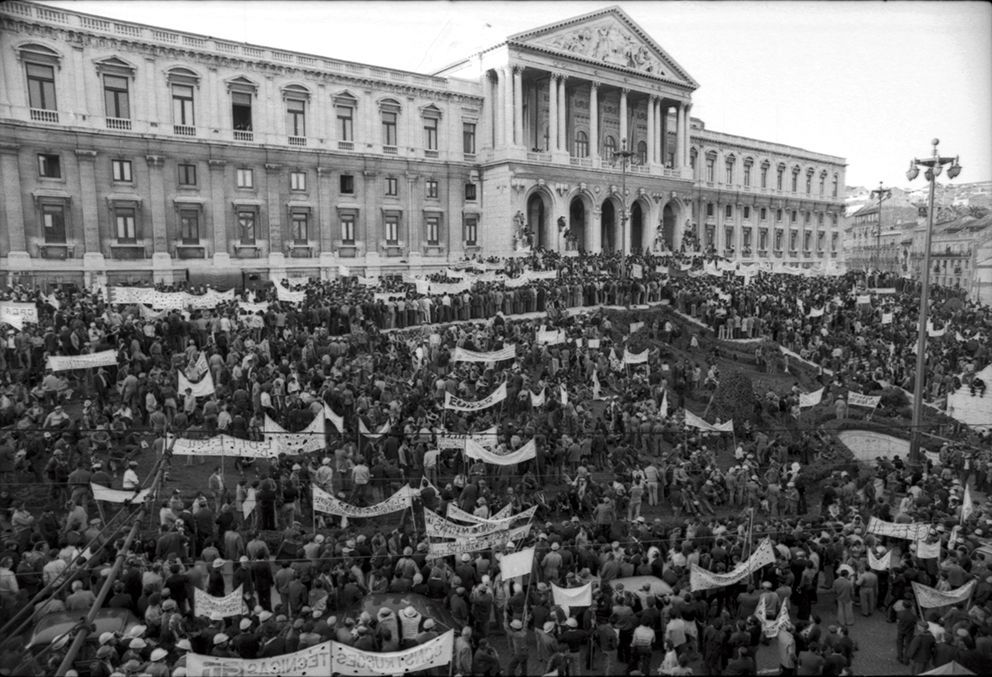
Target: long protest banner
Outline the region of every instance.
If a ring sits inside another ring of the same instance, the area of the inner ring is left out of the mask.
[[[825,389],[824,387],[809,393],[800,393],[799,402],[800,408],[805,408],[815,406],[821,402]]]
[[[454,630],[449,630],[440,636],[423,644],[402,651],[392,652],[368,652],[356,649],[346,644],[331,641],[332,668],[328,672],[314,671],[311,675],[337,674],[351,676],[401,675],[434,669],[447,665],[452,661],[454,648]]]
[[[438,449],[453,449],[462,450],[465,448],[466,442],[470,440],[483,447],[488,448],[494,447],[496,443],[497,427],[493,426],[488,429],[475,433],[466,434],[450,433],[440,433],[437,435]]]
[[[871,516],[866,529],[866,533],[914,541],[924,540],[928,537],[930,530],[930,525],[925,523],[895,523],[883,521]]]
[[[0,303],[0,322],[5,322],[21,329],[24,322],[29,322],[37,324],[39,321],[37,309],[35,303],[22,303],[16,302],[4,301]]]
[[[316,486],[312,486],[312,502],[314,510],[322,513],[353,518],[361,518],[376,517],[404,510],[412,506],[412,496],[414,491],[406,484],[398,491],[381,503],[366,507],[355,506],[344,502]]]
[[[215,389],[212,377],[209,370],[200,381],[196,382],[189,381],[182,371],[177,372],[178,389],[179,393],[184,395],[187,389],[191,389],[193,397],[206,397],[214,393]]]
[[[690,578],[690,586],[692,592],[733,585],[764,566],[775,562],[776,558],[769,539],[765,537],[746,561],[739,564],[731,571],[723,574],[714,573],[700,567],[694,563],[691,565]]]
[[[685,412],[685,425],[691,427],[710,432],[720,432],[725,433],[734,431],[732,420],[719,424],[710,424],[687,409]]]
[[[450,359],[451,362],[498,362],[498,361],[515,359],[516,355],[516,345],[513,344],[496,351],[486,352],[486,353],[467,350],[460,347],[456,348]]]
[[[536,458],[536,443],[533,439],[515,451],[504,454],[498,454],[489,450],[470,439],[465,442],[465,453],[467,457],[480,460],[486,463],[502,466],[513,465],[531,459]]]
[[[332,671],[332,642],[325,642],[296,652],[265,658],[252,659],[226,658],[190,653],[186,654],[187,675],[203,677],[255,677],[265,675],[277,675],[281,677],[313,677],[317,675],[329,675]],[[367,672],[350,674],[377,674]]]
[[[292,291],[284,287],[280,284],[276,283],[277,298],[280,302],[284,302],[297,304],[301,303],[305,300],[306,290]]]
[[[481,411],[502,402],[506,397],[506,383],[504,382],[489,395],[481,400],[473,401],[468,401],[454,396],[446,392],[445,397],[444,408],[449,410],[469,412]]]
[[[194,610],[196,616],[209,618],[216,613],[224,618],[248,614],[248,608],[243,596],[243,586],[239,585],[236,589],[226,596],[220,597],[211,596],[204,591],[194,587]]]
[[[628,365],[647,364],[649,351],[646,349],[640,353],[636,354],[632,353],[625,348],[623,358],[623,364]]]
[[[536,512],[536,506],[502,519],[492,519],[484,522],[471,525],[463,525],[452,522],[425,507],[424,512],[426,531],[428,536],[440,538],[451,538],[462,539],[483,537],[495,532],[509,528],[514,521],[526,519],[532,519]]]
[[[69,356],[48,356],[47,368],[53,371],[61,371],[90,368],[94,368],[104,366],[117,366],[117,353],[113,350],[102,351],[102,352]]]
[[[143,503],[152,492],[151,487],[137,492],[133,491],[116,490],[94,483],[90,483],[90,487],[93,494],[94,500],[112,503]]]
[[[336,414],[330,406],[325,402],[323,406],[324,410],[324,417],[332,423],[338,431],[340,433],[344,433],[344,419],[342,415]]]
[[[972,594],[976,586],[977,581],[973,579],[964,585],[954,590],[946,591],[940,591],[934,588],[912,581],[912,588],[919,606],[923,608],[934,608],[954,605],[967,600]]]
[[[324,448],[325,444],[325,416],[317,415],[305,429],[296,433],[291,433],[283,428],[266,414],[264,420],[263,432],[266,436],[271,435],[275,437],[274,441],[284,448],[294,450],[298,453],[306,453]]]
[[[851,391],[848,393],[847,400],[847,404],[850,406],[859,406],[874,409],[880,402],[882,396],[869,396]]]
[[[446,512],[446,516],[450,519],[454,519],[473,524],[490,524],[510,517],[512,512],[512,505],[507,505],[488,519],[478,517],[459,508],[453,503],[448,503]]]
[[[172,455],[207,456],[219,456],[237,458],[273,458],[286,451],[276,440],[254,441],[246,440],[226,435],[218,435],[205,439],[192,439],[169,437]]]
[[[525,537],[531,529],[531,523],[508,530],[501,530],[483,537],[468,539],[461,539],[449,542],[431,543],[428,552],[427,559],[437,559],[449,556],[454,556],[469,551],[485,550],[498,545],[503,545],[508,541],[515,541]]]

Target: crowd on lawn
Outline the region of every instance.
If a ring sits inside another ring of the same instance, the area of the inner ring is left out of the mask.
[[[754,615],[760,600],[770,619],[786,604],[791,614],[775,638],[784,674],[854,674],[857,643],[848,632],[856,613],[883,613],[896,623],[897,656],[918,671],[955,660],[978,672],[992,672],[992,570],[980,548],[992,520],[983,503],[962,515],[965,488],[987,490],[992,467],[987,436],[964,436],[921,467],[884,457],[869,468],[840,464],[841,454],[826,437],[785,424],[799,408],[799,383],[784,393],[759,393],[755,425],[738,424],[733,436],[684,427],[686,403],[706,402],[722,377],[712,337],[743,341],[768,370],[789,368],[763,350],[768,337],[812,365],[840,419],[848,415],[844,394],[914,386],[915,290],[903,280],[871,279],[871,287],[896,287],[867,302],[864,276],[819,277],[753,272],[743,277],[682,256],[536,255],[502,261],[506,275],[556,269],[557,276],[510,288],[500,281],[478,282],[467,292],[429,296],[399,278],[364,287],[353,279],[307,283],[303,303],[280,302],[272,287],[202,311],[158,313],[136,305],[112,304],[97,291],[7,289],[2,300],[36,302],[41,323],[9,332],[0,351],[0,503],[4,541],[0,564],[0,620],[6,622],[30,602],[36,617],[61,610],[81,617],[92,605],[122,544],[121,516],[93,500],[90,483],[131,491],[148,481],[137,474],[162,457],[169,475],[198,477],[197,487],[164,483],[151,510],[157,531],[134,542],[103,606],[130,610],[139,622],[123,636],[99,634],[84,651],[93,675],[184,675],[188,653],[247,658],[279,656],[332,639],[368,651],[395,651],[426,643],[450,628],[456,632],[454,674],[628,674],[754,674],[763,625]],[[926,399],[965,387],[981,398],[992,315],[950,290],[935,289]],[[200,439],[222,434],[250,440],[264,438],[266,416],[291,432],[304,428],[327,407],[344,419],[344,431],[331,429],[320,451],[234,460],[236,482],[211,458],[171,456],[167,434]],[[537,510],[531,533],[520,541],[432,561],[420,511],[446,513],[449,503],[485,521],[505,506]],[[408,483],[419,491],[412,510],[390,521],[320,516],[309,528],[314,486],[358,507],[379,503]],[[472,434],[492,428],[492,453],[511,453],[533,439],[537,456],[514,466],[493,466],[436,447],[439,432]],[[774,544],[776,560],[735,585],[692,592],[690,566],[728,573],[767,535]],[[23,636],[2,646],[0,674],[50,674],[70,644],[68,637],[25,655]],[[944,545],[938,558],[920,559],[902,541],[866,533],[871,516],[894,522],[927,522]],[[970,603],[919,615],[910,582],[951,590],[976,579]],[[222,597],[241,586],[249,613],[225,618],[197,616],[193,589]],[[117,365],[69,373],[45,369],[48,355],[75,355],[116,350]],[[418,605],[363,610],[362,599],[375,592],[421,596],[443,611],[447,622]],[[526,579],[502,580],[501,556],[534,545],[534,570]],[[575,587],[588,581],[596,590],[591,607],[556,607],[549,586]],[[499,405],[471,413],[444,409],[445,395],[474,402],[505,384],[507,397]],[[600,307],[665,305],[663,312],[642,310],[646,325],[631,336],[623,321]],[[516,359],[495,363],[453,361],[456,348],[486,353],[515,344]],[[635,575],[657,576],[673,591],[662,596],[610,584]],[[198,382],[205,361],[215,392],[200,398],[179,390],[178,371]],[[624,364],[624,351],[635,343],[648,349],[647,364]],[[892,568],[874,570],[866,555],[891,551]],[[565,341],[549,345],[540,339],[549,330],[562,331]],[[451,271],[429,276],[429,283],[457,283]],[[269,303],[265,310],[245,313],[238,301]],[[45,505],[30,497],[40,483]],[[51,583],[59,592],[35,598]],[[838,622],[820,627],[828,611]]]

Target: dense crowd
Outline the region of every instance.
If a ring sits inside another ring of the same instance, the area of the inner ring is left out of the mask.
[[[896,291],[859,304],[864,279],[726,273],[682,256],[539,255],[502,262],[506,275],[556,269],[557,277],[513,287],[494,279],[457,294],[417,294],[415,282],[389,278],[370,288],[350,279],[308,283],[302,304],[281,303],[271,287],[204,311],[157,313],[142,306],[113,304],[94,290],[60,291],[52,298],[21,287],[6,291],[5,300],[36,302],[42,322],[8,334],[0,354],[0,470],[4,551],[0,559],[0,619],[9,620],[30,601],[36,616],[64,611],[77,618],[90,609],[118,553],[125,562],[102,606],[135,614],[126,632],[96,634],[84,651],[95,675],[184,675],[187,653],[246,658],[278,656],[332,639],[368,651],[397,651],[456,630],[455,674],[611,674],[662,669],[663,674],[753,674],[763,628],[754,615],[760,599],[770,619],[787,603],[791,620],[776,636],[784,672],[851,675],[857,648],[847,629],[856,622],[850,606],[890,615],[897,625],[898,656],[918,668],[954,661],[992,671],[992,574],[979,547],[992,522],[983,505],[962,521],[963,487],[987,490],[992,469],[987,436],[943,446],[938,462],[912,468],[896,458],[813,476],[810,464],[841,457],[831,440],[779,424],[738,426],[733,436],[685,430],[682,409],[688,401],[705,400],[719,382],[718,355],[699,348],[704,335],[755,342],[760,359],[765,336],[816,366],[840,417],[847,416],[843,393],[912,386],[916,320],[912,286],[895,280]],[[932,306],[939,337],[930,341],[927,397],[936,398],[963,385],[985,394],[974,376],[988,361],[989,310],[938,288]],[[233,459],[234,474],[213,459],[171,456],[166,436],[263,438],[266,416],[291,432],[305,428],[326,406],[344,418],[344,431],[330,430],[324,449],[269,459]],[[538,511],[526,540],[430,561],[420,509],[446,514],[449,503],[484,520],[503,508]],[[89,483],[136,491],[159,458],[170,476],[193,476],[197,485],[164,482],[150,511],[155,528],[123,551],[121,515],[93,500]],[[380,502],[408,483],[419,490],[413,509],[391,520],[344,519],[313,513],[312,485],[359,507]],[[438,433],[471,433],[493,428],[492,451],[504,455],[534,439],[537,457],[515,466],[491,466],[436,447]],[[777,561],[737,585],[692,593],[688,573],[693,563],[716,573],[731,571],[765,535],[774,542]],[[896,522],[928,522],[945,545],[940,559],[921,559],[892,540],[865,533],[868,516]],[[978,583],[970,608],[945,610],[919,627],[910,581],[951,590],[974,578]],[[24,641],[4,645],[0,674],[50,674],[65,656],[69,636],[24,655]],[[599,307],[661,305],[637,334],[649,349],[647,365],[625,366],[626,330]],[[58,373],[45,369],[46,357],[108,350],[118,352],[118,366]],[[241,587],[249,612],[228,617],[197,616],[193,589],[221,597]],[[507,582],[500,575],[501,556],[533,544],[537,552],[531,576]],[[799,407],[799,383],[788,392],[760,394],[767,421],[782,422]],[[596,590],[592,607],[556,607],[549,585],[575,587],[591,580]],[[476,401],[505,383],[506,400],[474,414],[443,409],[445,395]],[[516,344],[516,359],[498,364],[454,362],[454,350],[491,351]],[[198,382],[205,362],[216,392],[201,398],[179,390],[177,371]],[[611,584],[632,576],[656,576],[672,591],[661,594]],[[896,546],[892,570],[872,570],[866,554]],[[418,603],[367,608],[372,593],[397,593]],[[819,627],[824,595],[837,602],[837,627]],[[562,330],[567,340],[550,346],[540,340],[546,329]],[[455,284],[465,274],[447,270],[427,280]],[[247,313],[239,302],[268,303],[267,309]],[[23,489],[42,485],[44,507]]]

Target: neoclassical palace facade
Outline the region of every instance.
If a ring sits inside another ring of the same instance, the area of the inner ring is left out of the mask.
[[[843,158],[709,130],[691,112],[696,81],[622,10],[612,7],[517,35],[434,74],[420,74],[240,43],[21,2],[0,3],[0,182],[0,281],[96,283],[153,280],[334,277],[342,264],[363,275],[438,268],[471,254],[504,255],[535,245],[565,251],[636,250],[698,244],[733,259],[815,267],[837,261],[845,166]]]

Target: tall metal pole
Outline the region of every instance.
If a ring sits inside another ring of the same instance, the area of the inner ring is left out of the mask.
[[[921,464],[921,455],[920,450],[924,383],[926,379],[926,364],[927,328],[929,312],[929,285],[931,258],[931,242],[934,218],[933,219],[935,184],[936,177],[933,172],[929,172],[928,221],[925,235],[924,254],[921,284],[918,330],[917,352],[912,409],[912,432],[909,459],[910,464],[915,465]]]
[[[627,163],[633,155],[632,151],[627,150],[627,140],[625,138],[621,140],[621,150],[614,153],[614,155],[622,160],[622,171],[621,204],[622,209],[621,220],[621,238],[620,247],[621,251],[625,256],[628,252],[625,250],[626,244],[626,233],[628,216],[627,211],[626,186],[626,175]]]
[[[881,271],[881,247],[880,238],[882,230],[882,202],[891,197],[891,189],[884,187],[880,180],[879,187],[871,192],[871,197],[878,196],[878,203],[877,220],[875,232],[876,237],[875,258],[875,264],[876,274]]]

